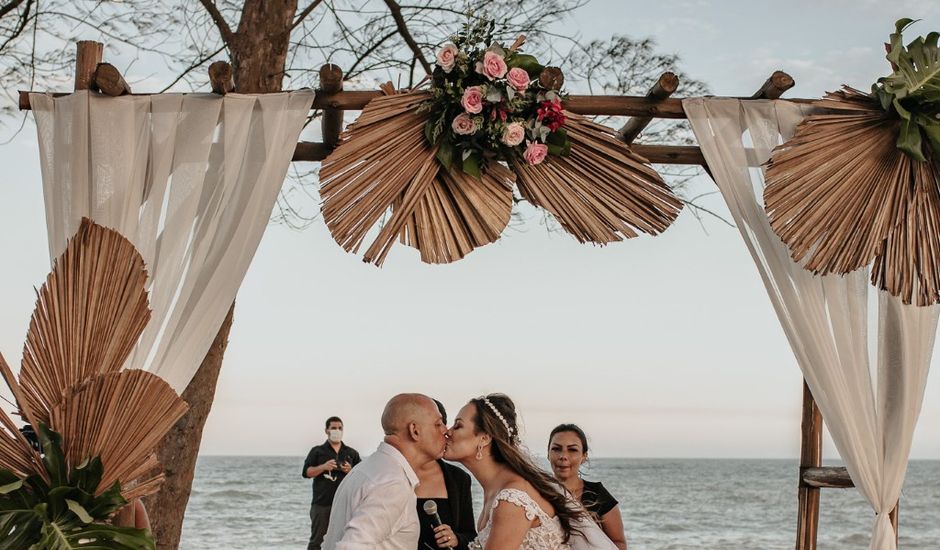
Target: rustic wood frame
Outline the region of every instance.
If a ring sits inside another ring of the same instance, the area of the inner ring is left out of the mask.
[[[808,387],[804,380],[801,425],[801,452],[799,469],[796,550],[816,550],[819,518],[820,488],[853,488],[854,484],[845,467],[822,467],[823,418]],[[664,72],[645,96],[571,95],[564,107],[571,112],[587,115],[615,115],[631,117],[619,132],[625,143],[631,144],[654,119],[687,119],[680,100],[670,97],[679,87],[679,79],[672,72]],[[362,110],[370,100],[383,94],[382,90],[368,91],[343,91],[343,71],[335,65],[327,64],[320,68],[321,85],[311,108],[323,111],[321,118],[323,142],[298,142],[292,158],[293,162],[317,162],[326,158],[338,142],[342,130],[343,114],[345,110]],[[130,87],[113,65],[102,63],[103,44],[95,41],[79,41],[77,45],[75,91],[90,89],[112,96],[131,94]],[[711,173],[699,147],[658,144],[633,144],[632,149],[655,164],[696,165]],[[752,96],[736,98],[741,100],[778,99],[796,83],[786,72],[776,70]],[[222,95],[236,91],[228,62],[218,61],[208,67],[212,92]],[[19,91],[19,110],[30,110],[29,91]],[[889,514],[894,528],[898,532],[900,501]],[[812,103],[814,99],[786,99],[793,102]],[[53,93],[55,97],[69,93]]]

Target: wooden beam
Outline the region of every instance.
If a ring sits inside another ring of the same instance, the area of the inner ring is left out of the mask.
[[[657,81],[650,89],[646,95],[647,98],[655,100],[663,100],[667,98],[677,90],[679,83],[678,77],[673,72],[666,72],[661,75]],[[626,124],[619,130],[622,140],[630,145],[650,123],[654,118],[646,116],[642,117],[636,116],[626,122]]]
[[[795,85],[795,81],[790,75],[785,72],[777,70],[772,74],[750,99],[779,99],[784,93]]]
[[[235,91],[235,85],[233,75],[233,70],[229,62],[221,60],[212,63],[208,69],[208,73],[210,81],[210,85],[213,92],[220,95],[224,95]]]
[[[343,124],[344,110],[336,108],[324,108],[321,120],[321,127],[324,145],[332,148],[338,143]],[[334,94],[342,91],[343,87],[343,71],[337,65],[331,64],[326,64],[321,67],[319,71],[320,81],[320,90],[325,93],[330,94]]]
[[[802,472],[810,468],[820,468],[822,460],[822,416],[808,387],[804,380],[803,389],[803,400],[801,430],[802,434],[800,463],[801,475],[798,492],[798,519],[796,545],[796,550],[816,550],[819,514],[819,488],[804,485],[802,479]]]
[[[92,79],[91,89],[112,97],[116,97],[129,94],[131,93],[131,88],[123,77],[118,69],[109,63],[98,63]]]
[[[808,467],[801,469],[801,487],[826,488],[851,488],[855,486],[845,467]]]
[[[76,91],[89,89],[92,83],[95,71],[99,63],[101,63],[103,54],[103,44],[95,41],[77,41],[76,63],[76,67],[74,87]]]
[[[632,146],[632,150],[652,163],[665,164],[700,165],[704,163],[704,158],[699,148],[694,146],[680,146],[658,145],[638,144]],[[314,162],[321,161],[327,157],[332,150],[332,146],[319,142],[298,142],[291,160],[297,162]]]

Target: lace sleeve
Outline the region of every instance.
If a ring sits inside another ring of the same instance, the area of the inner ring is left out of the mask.
[[[518,489],[507,488],[501,490],[495,497],[493,505],[494,510],[502,500],[520,507],[525,510],[526,518],[531,521],[538,517],[542,520],[545,514],[534,500],[525,492]]]

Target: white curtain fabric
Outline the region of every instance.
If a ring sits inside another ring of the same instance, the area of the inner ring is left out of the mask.
[[[761,275],[780,322],[840,454],[856,486],[877,513],[870,546],[872,550],[896,550],[895,534],[888,518],[903,485],[915,425],[920,412],[937,327],[938,307],[905,306],[900,300],[882,292],[869,304],[869,293],[877,292],[868,282],[867,268],[845,276],[815,277],[792,260],[785,245],[772,231],[763,208],[763,173],[760,166],[769,159],[772,149],[793,134],[796,126],[808,111],[808,107],[782,101],[741,101],[733,99],[692,98],[682,102],[709,167]],[[869,320],[877,317],[877,327],[872,327],[873,339],[869,339]]]
[[[146,369],[164,378],[181,394],[199,367],[233,301],[264,232],[314,97],[312,90],[258,95],[170,94],[143,96],[106,97],[85,91],[58,98],[43,94],[29,95],[38,130],[50,258],[58,257],[83,216],[123,233],[142,253],[150,276],[148,284],[153,317],[126,367]]]

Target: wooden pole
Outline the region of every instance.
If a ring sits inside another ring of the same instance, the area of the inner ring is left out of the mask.
[[[778,70],[772,74],[750,99],[779,99],[784,93],[795,85],[794,79],[787,73]]]
[[[646,95],[647,98],[657,100],[664,100],[677,90],[679,83],[678,77],[673,72],[666,72],[661,75],[657,81],[650,89]],[[633,117],[620,129],[619,133],[624,142],[631,144],[650,123],[654,119],[651,117]]]
[[[131,94],[131,88],[123,77],[118,69],[109,63],[98,63],[92,81],[91,89],[113,97]]]
[[[80,41],[77,43],[76,66],[74,89],[77,91],[90,89],[98,64],[101,63],[103,54],[103,44],[95,41]]]
[[[339,136],[342,130],[344,111],[341,109],[330,107],[324,109],[321,119],[321,127],[324,144],[330,148],[335,147],[339,140]],[[328,94],[334,94],[342,91],[343,87],[343,71],[337,65],[331,64],[326,64],[321,67],[319,71],[320,81],[320,90]]]
[[[819,488],[808,485],[803,480],[803,473],[810,468],[820,468],[822,461],[822,416],[808,387],[804,380],[803,389],[803,400],[801,430],[802,434],[800,466],[800,479],[798,495],[798,522],[797,529],[796,550],[816,550],[819,513]]]
[[[208,71],[212,91],[217,94],[224,95],[234,91],[235,87],[233,75],[233,70],[229,62],[219,60],[213,63],[209,66]]]

